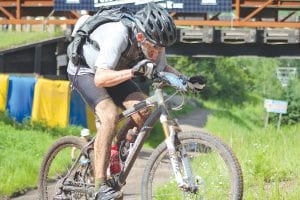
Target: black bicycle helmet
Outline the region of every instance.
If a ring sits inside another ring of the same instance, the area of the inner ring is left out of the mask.
[[[167,46],[171,46],[176,40],[177,35],[176,31],[176,27],[172,18],[165,9],[158,5],[154,3],[148,3],[142,10],[138,11],[135,15],[135,20],[137,27],[139,31],[143,32],[146,38],[151,42],[160,46],[167,47]]]

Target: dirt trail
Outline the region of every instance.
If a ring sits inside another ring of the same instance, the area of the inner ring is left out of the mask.
[[[145,150],[143,149],[139,155],[137,160],[133,167],[133,168],[127,179],[127,183],[123,188],[124,197],[123,200],[135,200],[140,199],[141,177],[142,179],[143,171],[144,169],[149,156],[150,156],[152,150]],[[181,126],[183,130],[198,130],[205,125],[209,111],[201,109],[198,108],[192,112],[185,116],[178,118],[178,121]],[[37,190],[33,190],[28,192],[25,195],[14,198],[11,199],[13,200],[37,200]]]

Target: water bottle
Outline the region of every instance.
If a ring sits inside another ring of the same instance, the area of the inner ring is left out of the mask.
[[[119,158],[119,154],[117,145],[112,145],[111,149],[110,166],[109,165],[110,170],[110,174],[113,175],[119,173],[121,171],[121,167]]]

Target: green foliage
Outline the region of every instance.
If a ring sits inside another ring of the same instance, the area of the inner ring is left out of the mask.
[[[288,110],[287,114],[283,116],[283,123],[288,124],[295,124],[300,122],[300,81],[299,79],[295,79],[291,81],[290,81],[288,86],[286,90],[286,99],[288,102]]]
[[[285,100],[289,102],[288,114],[283,117],[282,124],[291,124],[300,122],[299,81],[295,80],[291,82],[287,88],[283,88],[276,75],[276,69],[279,67],[296,67],[300,73],[300,60],[295,60],[267,58],[248,58],[242,57],[220,58],[203,58],[179,57],[177,58],[169,58],[169,63],[177,68],[181,72],[189,76],[201,74],[207,77],[208,81],[206,88],[201,93],[201,97],[207,100],[213,100],[223,106],[239,105],[241,106],[247,102],[251,102],[255,103],[264,99]],[[275,124],[278,120],[278,115],[270,113],[270,121]]]
[[[264,58],[258,58],[254,59],[246,59],[247,62],[245,63],[251,75],[253,82],[254,82],[252,90],[249,92],[253,92],[264,98],[275,99],[282,99],[284,95],[284,91],[279,80],[277,79],[276,74],[276,69],[281,66],[280,60],[276,59]]]
[[[241,59],[229,58],[210,58],[202,59],[186,57],[180,57],[176,60],[173,58],[170,59],[170,63],[177,67],[179,71],[189,76],[200,74],[207,77],[208,81],[207,85],[201,94],[203,98],[222,102],[224,104],[241,104],[248,99],[248,92],[253,84],[253,82],[248,70],[244,66]]]
[[[147,148],[155,148],[162,142],[163,142],[165,136],[164,136],[162,127],[160,123],[156,123],[151,132],[149,136],[145,142],[144,146],[142,147]]]

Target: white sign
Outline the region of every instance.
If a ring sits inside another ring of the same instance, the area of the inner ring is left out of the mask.
[[[217,0],[201,0],[201,4],[204,5],[216,5],[217,4]]]
[[[265,99],[264,104],[264,106],[268,113],[269,112],[285,114],[287,113],[288,103],[287,101],[281,101],[277,100]]]
[[[80,0],[66,0],[66,3],[71,3],[69,4],[74,3],[79,4],[80,2]]]
[[[136,5],[149,3],[147,2],[160,2],[165,0],[94,0],[95,7],[106,6],[110,6],[124,4],[134,3]]]

